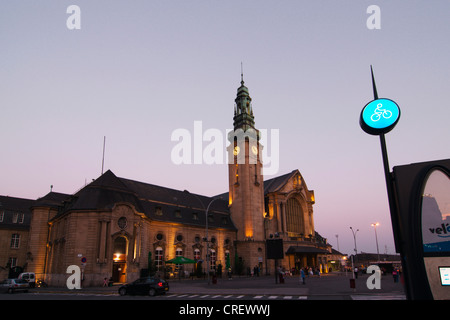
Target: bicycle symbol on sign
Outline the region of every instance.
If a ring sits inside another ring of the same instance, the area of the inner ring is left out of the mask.
[[[382,118],[380,117],[383,116],[383,118],[388,119],[392,117],[392,112],[388,110],[384,109],[381,109],[382,105],[380,102],[375,109],[373,115],[372,113],[371,119],[373,122],[377,122],[378,121]]]

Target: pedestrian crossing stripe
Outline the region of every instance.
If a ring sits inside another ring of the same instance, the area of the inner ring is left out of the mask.
[[[202,299],[206,298],[215,299],[219,298],[228,299],[241,299],[248,296],[248,299],[262,299],[264,298],[273,300],[278,299],[291,300],[295,299],[302,300],[306,300],[308,296],[295,296],[273,295],[236,295],[230,294],[226,295],[222,294],[213,295],[209,294],[200,296],[199,294],[178,294],[167,294],[166,298],[176,299],[180,298],[191,299]],[[111,295],[113,294],[101,293],[91,293],[87,292],[83,293],[73,293],[69,292],[65,293],[59,292],[41,292],[37,293],[30,293],[33,295],[67,295],[90,296],[100,296]],[[382,300],[391,299],[405,299],[405,296],[384,296],[372,297],[372,299],[384,299]],[[352,295],[352,300],[366,300],[370,299],[370,296],[358,295]]]
[[[402,295],[386,295],[382,294],[384,295],[351,295],[351,299],[354,300],[406,300],[406,296]]]

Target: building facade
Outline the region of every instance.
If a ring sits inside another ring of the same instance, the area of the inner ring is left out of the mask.
[[[81,266],[83,286],[101,285],[105,278],[118,282],[130,282],[145,274],[149,268],[166,275],[167,267],[175,267],[166,261],[181,256],[195,260],[195,264],[183,267],[187,273],[203,272],[216,272],[229,269],[236,273],[243,273],[256,267],[264,274],[276,272],[276,261],[267,259],[266,240],[277,238],[283,240],[283,257],[277,261],[278,266],[291,270],[305,267],[320,268],[322,272],[327,272],[327,256],[331,251],[331,247],[315,230],[313,213],[314,191],[309,189],[301,173],[297,170],[269,180],[263,181],[260,135],[255,123],[249,91],[242,78],[235,101],[234,130],[229,135],[228,157],[229,181],[228,192],[215,197],[208,197],[118,177],[109,169],[97,179],[72,195],[52,192],[37,200],[30,200],[5,197],[0,198],[0,240],[0,278],[5,278],[14,265],[26,271],[35,273],[51,285],[64,286],[67,278],[67,267],[71,265]],[[27,217],[21,224],[5,223],[21,212]]]

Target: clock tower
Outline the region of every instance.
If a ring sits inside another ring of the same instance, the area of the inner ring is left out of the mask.
[[[237,90],[237,96],[235,100],[234,119],[234,130],[228,134],[229,145],[227,149],[228,155],[229,179],[229,205],[232,218],[238,229],[237,236],[237,248],[238,256],[244,260],[244,265],[251,268],[261,263],[265,258],[264,207],[264,185],[263,181],[260,136],[260,132],[255,128],[255,124],[250,95],[248,89],[245,85],[241,73],[241,85]]]

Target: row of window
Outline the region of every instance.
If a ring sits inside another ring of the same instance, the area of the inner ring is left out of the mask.
[[[159,216],[163,216],[163,211],[161,207],[156,207],[155,210],[155,215]],[[182,215],[181,210],[177,209],[174,212],[175,218],[177,218],[181,219],[182,217]],[[197,212],[193,212],[191,218],[196,221],[199,220],[199,213]],[[222,217],[221,220],[220,220],[223,225],[227,225],[228,224],[228,220],[227,217]],[[213,223],[214,221],[214,216],[210,215],[208,217],[208,221],[209,223]]]
[[[157,247],[155,251],[155,263],[157,270],[161,270],[163,266],[164,258],[164,251],[162,247]],[[216,268],[217,254],[215,249],[210,248],[209,250],[210,268],[211,270],[215,270]],[[196,248],[194,251],[193,260],[197,261],[201,259],[201,254],[200,249]],[[177,248],[175,253],[176,257],[183,256],[183,249],[181,248]],[[225,253],[226,257],[229,257],[229,252],[228,249]]]
[[[17,223],[22,224],[24,221],[24,213],[20,213],[14,212],[12,216],[12,223]],[[5,211],[0,211],[0,222],[4,222],[6,216]]]
[[[164,239],[165,238],[163,233],[159,233],[156,235],[156,239],[160,241]],[[205,241],[204,237],[203,239],[199,236],[195,236],[194,240],[196,244],[197,243],[200,243],[201,241]],[[178,234],[177,236],[176,234],[176,241],[181,242],[185,239],[184,238],[182,234]],[[209,240],[210,243],[214,244],[218,241],[217,240],[215,236],[211,236]],[[227,239],[223,240],[225,245],[229,245],[231,242],[231,240],[227,238]]]

